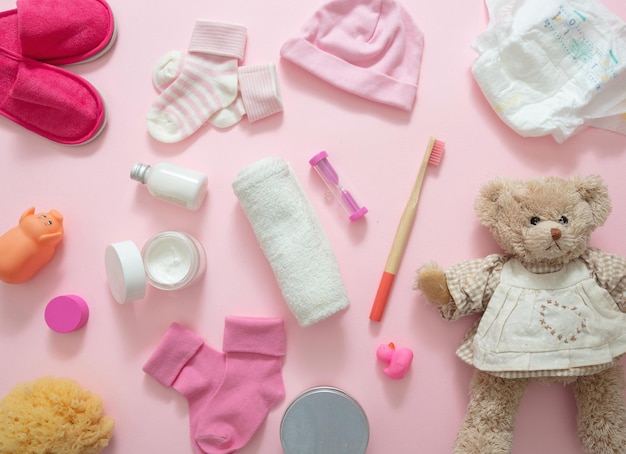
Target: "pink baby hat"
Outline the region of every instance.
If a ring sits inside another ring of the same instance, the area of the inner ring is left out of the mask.
[[[403,6],[393,0],[331,0],[319,9],[305,24],[298,35],[284,43],[280,51],[281,56],[338,88],[373,101],[393,106],[408,111],[412,109],[415,100],[424,44],[423,34]]]

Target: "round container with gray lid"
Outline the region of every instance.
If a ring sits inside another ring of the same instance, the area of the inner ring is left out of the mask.
[[[342,390],[334,387],[323,386],[309,389],[298,395],[286,410],[281,423],[280,432],[281,442],[285,454],[364,454],[369,441],[369,424],[365,413],[362,408],[355,400]]]

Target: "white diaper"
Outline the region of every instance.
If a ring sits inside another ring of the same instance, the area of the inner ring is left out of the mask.
[[[626,24],[597,0],[485,0],[490,16],[490,21],[487,30],[476,38],[472,46],[479,54],[472,68],[474,76],[485,96],[500,118],[522,136],[531,137],[551,134],[559,144],[588,126],[606,129],[626,135],[626,75],[623,70],[626,64]]]

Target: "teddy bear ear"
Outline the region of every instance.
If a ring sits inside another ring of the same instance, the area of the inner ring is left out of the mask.
[[[493,226],[497,221],[498,214],[504,197],[510,193],[511,181],[503,177],[498,177],[484,184],[481,188],[474,204],[474,210],[480,222],[487,227]]]
[[[597,226],[601,225],[607,220],[611,210],[611,201],[608,193],[608,189],[602,178],[598,175],[590,175],[585,177],[577,176],[571,179],[582,199],[590,205],[593,217]]]

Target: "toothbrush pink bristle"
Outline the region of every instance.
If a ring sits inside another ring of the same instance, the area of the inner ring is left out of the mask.
[[[435,139],[434,141],[429,159],[429,164],[437,166],[440,164],[443,154],[445,150],[445,142]]]

